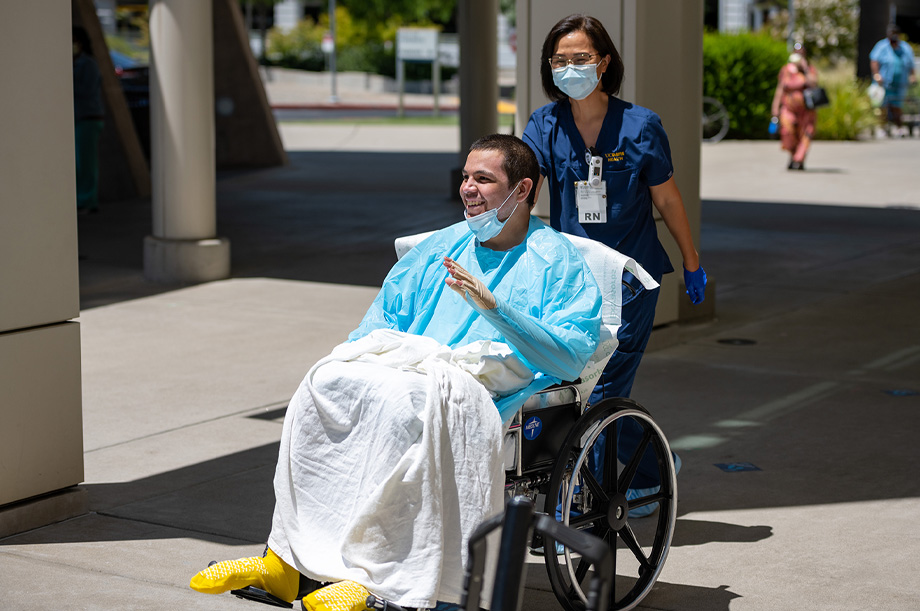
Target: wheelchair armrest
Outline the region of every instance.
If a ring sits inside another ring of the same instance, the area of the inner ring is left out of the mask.
[[[562,381],[551,386],[537,393],[546,392],[570,386],[576,386],[582,382],[582,379],[579,377],[574,380],[570,381]]]

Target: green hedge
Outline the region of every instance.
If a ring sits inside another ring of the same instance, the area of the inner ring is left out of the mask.
[[[779,71],[788,58],[785,42],[775,40],[766,35],[746,33],[726,35],[706,32],[703,41],[703,95],[721,100],[730,115],[730,127],[727,138],[767,138],[771,114],[770,109]]]
[[[724,104],[730,116],[730,128],[726,138],[747,139],[767,139],[772,101],[779,71],[788,58],[786,43],[763,34],[740,33],[727,35],[706,33],[703,42],[703,95],[718,99]],[[853,76],[855,69],[852,63],[843,61],[833,67],[826,65],[818,67],[819,83],[827,90],[831,105],[818,109],[815,138],[822,140],[854,140],[877,123],[865,92],[866,84],[859,82]]]
[[[827,90],[831,104],[818,109],[816,121],[815,140],[855,140],[864,132],[872,128],[877,122],[866,91],[867,83],[861,83],[853,77],[853,67],[850,63],[845,71],[827,72],[826,75],[819,73],[819,82]]]

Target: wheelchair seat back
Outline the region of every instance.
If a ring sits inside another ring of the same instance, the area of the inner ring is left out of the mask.
[[[632,273],[646,289],[654,289],[659,285],[635,260],[597,241],[569,234],[563,234],[575,246],[586,262],[600,289],[602,298],[602,325],[597,347],[578,380],[545,390],[532,396],[512,420],[505,441],[505,468],[518,474],[545,467],[553,461],[568,431],[587,406],[587,401],[607,362],[617,347],[617,330],[620,325],[623,300],[623,276],[625,271]],[[399,260],[434,231],[396,238],[394,245]]]

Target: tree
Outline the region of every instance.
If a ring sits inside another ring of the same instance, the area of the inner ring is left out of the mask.
[[[810,59],[824,59],[834,63],[843,59],[855,60],[857,51],[857,38],[859,22],[859,0],[794,0],[794,17],[793,40],[803,43]],[[788,34],[789,15],[788,10],[782,9],[770,23],[769,28],[772,36],[782,39]]]
[[[412,24],[428,22],[442,24],[450,22],[454,15],[457,0],[337,0],[338,4],[346,8],[355,20],[372,23],[389,21],[393,17],[406,24]]]

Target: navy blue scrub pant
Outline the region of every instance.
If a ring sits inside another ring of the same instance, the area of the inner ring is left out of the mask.
[[[629,397],[636,373],[651,334],[660,289],[647,290],[628,271],[624,276],[623,296],[622,323],[617,332],[618,344],[589,400],[592,406],[604,398]],[[627,418],[617,421],[618,438],[617,443],[619,460],[625,464],[633,455],[642,437],[642,428],[632,419]],[[648,448],[644,454],[630,488],[647,488],[660,485],[657,462],[652,449]],[[596,466],[603,465],[604,440],[603,433],[593,445],[594,473],[599,477],[602,471]]]

